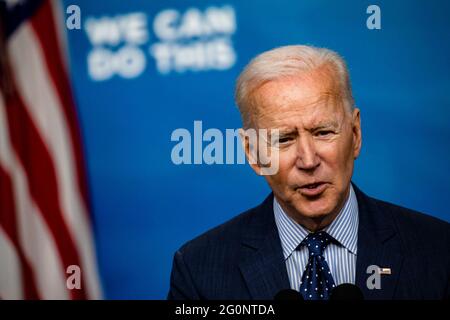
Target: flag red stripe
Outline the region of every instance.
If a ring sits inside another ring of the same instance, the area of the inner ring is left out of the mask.
[[[65,71],[61,48],[58,37],[56,33],[56,25],[53,14],[50,1],[45,0],[30,21],[35,34],[41,45],[45,60],[47,70],[48,70],[59,99],[65,119],[67,125],[70,131],[70,137],[72,141],[72,148],[74,152],[79,191],[81,194],[86,208],[89,204],[85,162],[83,158],[84,153],[82,149],[81,134],[78,123],[78,119],[71,89],[69,84],[68,77]]]
[[[4,169],[0,165],[0,224],[12,243],[13,243],[22,268],[21,273],[25,299],[39,299],[40,297],[38,293],[34,276],[32,269],[26,258],[24,253],[19,243],[19,238],[16,217],[15,202],[13,194],[13,188],[11,178]]]
[[[65,270],[70,265],[74,265],[81,266],[79,256],[75,245],[61,211],[60,198],[55,172],[54,164],[46,146],[28,113],[20,96],[14,95],[8,99],[6,111],[11,134],[11,142],[26,172],[29,184],[30,192],[37,205],[40,209],[45,220],[54,238]],[[86,299],[85,287],[82,283],[81,289],[71,290],[70,292],[73,299]]]

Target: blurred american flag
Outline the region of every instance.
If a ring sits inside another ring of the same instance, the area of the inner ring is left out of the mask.
[[[91,219],[89,209],[86,175],[79,129],[74,103],[66,70],[63,47],[64,24],[59,22],[62,12],[59,1],[19,0],[0,0],[0,193],[0,299],[100,299],[102,294],[97,269]],[[67,286],[68,266],[79,266],[81,273],[81,289],[71,289]]]

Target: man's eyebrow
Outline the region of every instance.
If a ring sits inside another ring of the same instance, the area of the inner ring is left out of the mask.
[[[278,128],[280,137],[282,135],[286,136],[285,135],[295,134],[298,131],[294,128]]]
[[[314,125],[309,129],[314,130],[316,130],[330,128],[335,128],[339,127],[338,123],[335,121],[328,121],[326,122],[322,122]]]

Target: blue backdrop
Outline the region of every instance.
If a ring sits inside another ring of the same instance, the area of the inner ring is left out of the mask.
[[[84,141],[92,199],[99,266],[106,298],[164,299],[167,293],[173,253],[184,242],[262,201],[269,191],[263,178],[255,176],[248,165],[175,165],[171,158],[172,149],[177,143],[171,140],[172,131],[184,127],[192,133],[195,120],[202,120],[203,131],[209,128],[240,128],[240,117],[233,100],[234,80],[250,58],[267,49],[288,44],[309,44],[330,48],[340,53],[348,61],[356,104],[361,109],[363,137],[362,154],[356,163],[354,181],[369,195],[421,211],[450,221],[447,198],[450,194],[450,97],[450,18],[450,1],[302,1],[298,0],[142,1],[83,1],[65,0],[63,6],[78,5],[81,11],[81,29],[67,30],[71,75]],[[366,22],[370,15],[365,11],[371,3],[380,6],[381,29],[368,29]]]

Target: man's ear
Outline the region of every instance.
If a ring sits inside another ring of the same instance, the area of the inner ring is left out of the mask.
[[[362,144],[361,120],[360,117],[360,109],[356,107],[353,111],[352,116],[352,131],[353,135],[354,153],[354,159],[357,159],[360,153],[361,148]]]
[[[246,156],[247,160],[249,163],[251,167],[257,175],[261,175],[261,168],[259,165],[258,158],[257,145],[257,140],[255,139],[251,139],[249,135],[249,131],[254,129],[248,129],[246,130],[242,128],[239,129],[239,133],[241,140],[242,146]]]

